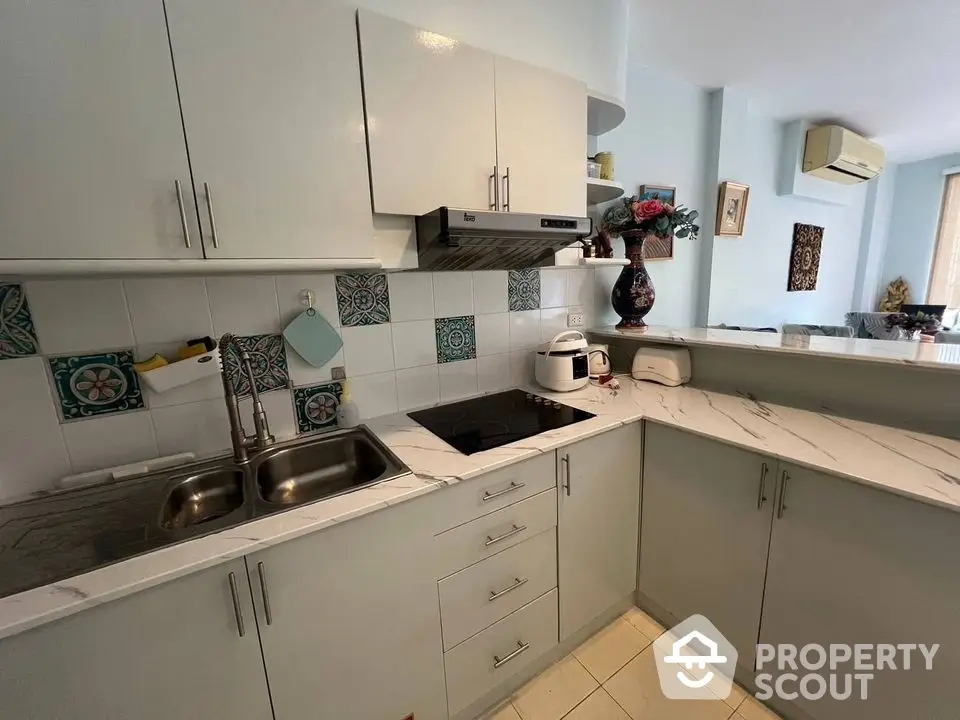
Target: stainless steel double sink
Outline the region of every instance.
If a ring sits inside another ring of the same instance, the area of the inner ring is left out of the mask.
[[[248,461],[237,464],[232,457],[217,458],[89,487],[55,492],[0,508],[0,597],[75,575],[103,565],[242,524],[258,518],[359,489],[411,473],[365,426],[276,444],[252,453]]]

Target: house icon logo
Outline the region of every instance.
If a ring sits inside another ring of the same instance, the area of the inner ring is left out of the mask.
[[[737,660],[737,651],[708,619],[700,615],[693,615],[662,635],[654,642],[654,651],[661,688],[667,698],[679,700],[722,700],[731,693]]]

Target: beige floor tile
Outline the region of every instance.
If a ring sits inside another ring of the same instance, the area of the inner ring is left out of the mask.
[[[594,677],[601,683],[606,681],[650,644],[651,640],[637,629],[632,624],[621,618],[597,633],[573,652],[575,656]]]
[[[508,702],[491,715],[486,716],[486,720],[522,720],[519,714],[510,702]]]
[[[747,697],[738,709],[737,714],[742,716],[743,720],[780,720],[780,716],[775,713],[753,697]]]
[[[624,711],[605,690],[600,687],[563,719],[565,720],[632,720]]]
[[[743,702],[747,695],[747,691],[735,683],[734,684],[728,697],[724,698],[724,702],[734,709],[737,709]]]
[[[658,623],[652,618],[638,608],[633,607],[622,617],[652,641],[656,640],[666,629]]]
[[[513,703],[523,720],[558,720],[598,688],[599,684],[577,660],[574,656],[570,655],[547,670],[519,691],[513,699]]]
[[[727,704],[719,700],[670,700],[663,695],[660,688],[653,647],[651,645],[603,685],[604,688],[613,698],[630,716],[634,720],[728,720],[733,711]]]

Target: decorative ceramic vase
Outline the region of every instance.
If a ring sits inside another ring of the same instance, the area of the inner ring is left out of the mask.
[[[630,265],[624,267],[613,288],[611,297],[614,310],[623,319],[615,326],[619,328],[641,328],[647,326],[643,319],[654,306],[655,292],[651,279],[645,267],[643,259],[643,248],[646,235],[637,231],[628,231],[620,234],[625,244],[626,257],[630,260]]]

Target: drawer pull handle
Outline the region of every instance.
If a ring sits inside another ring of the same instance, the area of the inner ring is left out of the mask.
[[[506,488],[497,492],[491,493],[489,491],[485,492],[481,499],[482,502],[487,502],[494,499],[515,491],[525,487],[525,483],[519,482],[511,481],[510,485]]]
[[[530,645],[529,643],[524,643],[521,641],[517,641],[517,649],[504,657],[494,656],[494,669],[497,669],[513,659],[517,657],[529,649]]]
[[[496,537],[487,536],[485,544],[488,547],[511,537],[528,529],[526,525],[519,526],[514,524],[511,530],[503,534]]]
[[[508,587],[500,591],[491,591],[488,601],[493,601],[525,585],[529,580],[529,578],[518,578],[515,579],[515,583]]]

